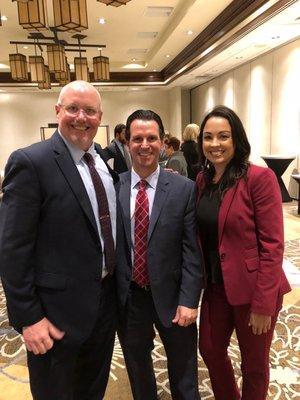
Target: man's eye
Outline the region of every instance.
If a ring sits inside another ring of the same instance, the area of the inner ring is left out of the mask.
[[[157,137],[156,136],[152,136],[148,138],[149,143],[150,142],[154,142],[157,141]]]
[[[66,107],[67,111],[71,113],[77,113],[78,111],[78,107],[76,106],[69,105],[71,106]]]
[[[91,108],[87,108],[86,110],[85,108],[85,113],[90,116],[92,116],[96,115],[97,111],[95,109]]]

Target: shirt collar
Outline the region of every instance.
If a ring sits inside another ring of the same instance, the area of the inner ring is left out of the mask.
[[[144,179],[148,184],[151,187],[155,190],[157,185],[159,175],[160,171],[160,166],[158,165],[157,169],[151,174],[146,178]],[[141,178],[134,170],[132,167],[131,172],[131,189],[135,188],[138,183],[140,182]]]
[[[66,145],[68,149],[75,164],[79,164],[82,159],[82,158],[85,153],[86,152],[76,146],[70,142],[62,135],[60,131],[58,131],[62,139]],[[95,149],[94,142],[93,142],[87,152],[88,152],[95,158],[97,153]]]

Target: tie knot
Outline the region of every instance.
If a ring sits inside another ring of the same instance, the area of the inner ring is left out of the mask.
[[[94,165],[94,159],[92,155],[90,153],[86,152],[83,156],[83,158],[88,165]]]
[[[139,185],[139,190],[143,190],[143,191],[145,190],[147,185],[147,181],[143,180],[140,180]]]

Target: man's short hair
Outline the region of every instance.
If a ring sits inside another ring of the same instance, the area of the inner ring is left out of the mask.
[[[114,129],[114,137],[118,136],[116,135],[119,134],[125,129],[126,129],[126,126],[123,124],[117,124]]]
[[[178,151],[180,147],[180,140],[175,137],[171,137],[166,143],[166,146],[171,147],[172,147],[174,151]]]
[[[127,120],[126,125],[126,129],[125,136],[127,141],[131,140],[130,139],[130,127],[133,121],[136,120],[150,121],[154,120],[158,125],[159,129],[159,134],[161,141],[164,137],[164,127],[161,119],[160,116],[151,110],[145,110],[139,109],[141,110],[137,110],[130,115]]]

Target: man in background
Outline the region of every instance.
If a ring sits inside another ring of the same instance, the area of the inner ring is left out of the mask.
[[[168,157],[168,160],[166,164],[166,168],[171,169],[177,172],[181,175],[187,177],[187,165],[183,152],[180,151],[180,140],[175,137],[171,137],[165,145],[166,153]]]
[[[50,139],[16,151],[10,157],[6,166],[3,187],[3,199],[0,210],[0,271],[7,302],[10,324],[23,335],[28,354],[30,385],[34,400],[99,400],[103,398],[108,380],[116,327],[116,301],[113,274],[115,266],[116,210],[116,199],[114,185],[118,175],[111,171],[97,152],[93,141],[101,120],[102,112],[100,95],[92,85],[83,81],[74,81],[62,88],[56,107],[58,129]]]
[[[134,399],[139,400],[157,400],[157,390],[151,354],[155,335],[154,326],[157,328],[166,352],[171,393],[174,400],[198,400],[197,336],[196,322],[200,293],[203,286],[203,268],[200,251],[197,244],[196,226],[195,183],[179,175],[164,171],[158,164],[159,156],[163,143],[164,129],[160,117],[151,110],[137,110],[127,118],[126,133],[133,164],[132,170],[120,175],[120,182],[118,194],[126,244],[126,252],[118,254],[118,263],[116,273],[121,318],[118,332],[125,359]]]
[[[131,167],[131,160],[127,145],[126,146],[125,129],[126,128],[124,124],[117,124],[114,130],[114,139],[110,145],[106,147],[103,151],[104,156],[106,161],[113,159],[113,170],[119,174],[128,171]]]

